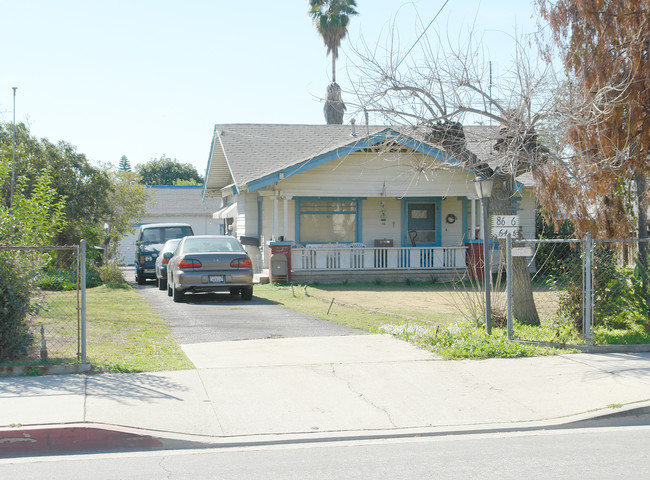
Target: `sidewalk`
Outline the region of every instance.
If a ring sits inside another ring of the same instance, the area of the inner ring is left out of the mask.
[[[133,374],[71,375],[0,378],[0,456],[91,450],[165,448],[303,440],[453,431],[479,430],[552,425],[650,405],[650,354],[582,354],[514,359],[443,361],[430,353],[386,335],[359,335],[351,336],[237,341],[183,345],[196,370]]]

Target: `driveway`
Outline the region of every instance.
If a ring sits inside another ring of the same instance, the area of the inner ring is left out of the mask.
[[[133,268],[124,269],[124,277],[154,310],[158,314],[168,322],[177,341],[181,344],[187,344],[239,340],[279,338],[355,335],[368,333],[361,330],[353,329],[307,315],[295,312],[280,305],[255,297],[249,302],[242,301],[239,296],[232,296],[228,294],[210,294],[186,295],[184,303],[174,303],[165,291],[160,291],[152,281],[142,286],[135,284]]]

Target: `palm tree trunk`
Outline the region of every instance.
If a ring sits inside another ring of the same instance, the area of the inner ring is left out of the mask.
[[[332,55],[332,83],[336,83],[336,71],[335,64],[336,60],[335,53],[333,50]]]

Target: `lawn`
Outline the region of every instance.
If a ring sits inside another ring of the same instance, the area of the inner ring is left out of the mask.
[[[173,337],[169,327],[132,288],[111,289],[104,287],[87,289],[87,360],[96,371],[127,372],[177,370],[194,368]],[[38,348],[31,359],[13,364],[40,364],[41,325],[45,334],[49,363],[72,363],[77,361],[78,342],[77,335],[77,293],[73,291],[59,292],[45,292],[45,307],[34,320],[34,329],[38,336]]]
[[[370,284],[348,284],[307,286],[308,296],[330,303],[334,298],[334,305],[356,307],[382,315],[423,324],[448,325],[464,320],[478,320],[483,316],[482,307],[485,295],[481,289],[464,287],[454,283],[415,283],[410,285],[402,284]],[[554,316],[558,306],[557,293],[545,289],[537,289],[534,293],[535,302],[541,317],[548,321]],[[281,292],[288,292],[292,287],[268,285],[256,286],[256,295],[273,300],[289,301]],[[492,292],[492,306],[495,311],[501,311],[505,316],[506,302],[505,292]],[[305,295],[305,286],[295,286],[293,292],[297,298]]]

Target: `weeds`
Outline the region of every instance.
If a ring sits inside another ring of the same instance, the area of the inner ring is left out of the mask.
[[[397,325],[381,325],[380,332],[392,334],[397,337],[433,351],[446,359],[458,359],[465,358],[474,359],[497,358],[508,358],[556,354],[562,350],[525,344],[507,340],[505,328],[494,328],[491,335],[487,335],[483,327],[466,321],[451,325],[446,328],[425,328],[419,325],[404,323]]]

